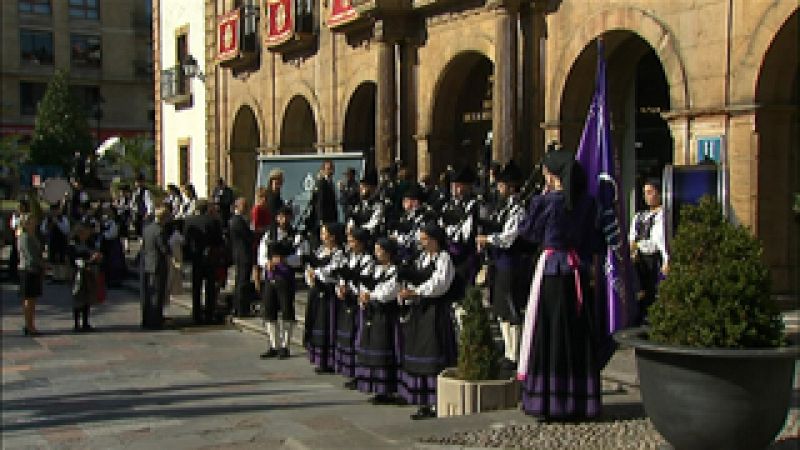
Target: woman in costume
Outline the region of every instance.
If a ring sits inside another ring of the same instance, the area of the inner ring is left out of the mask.
[[[361,325],[357,339],[357,365],[355,371],[358,391],[375,394],[370,401],[374,404],[387,404],[396,402],[394,396],[397,390],[398,357],[396,337],[398,329],[398,311],[397,298],[400,288],[396,266],[394,262],[397,251],[397,243],[387,238],[379,238],[374,247],[376,265],[370,276],[362,280],[359,290],[358,299],[361,317]]]
[[[434,223],[429,223],[422,228],[420,235],[420,242],[424,252],[415,260],[411,273],[401,274],[401,279],[406,282],[406,287],[400,290],[398,297],[400,304],[408,308],[408,317],[404,320],[402,337],[403,341],[402,369],[399,374],[398,394],[408,403],[419,406],[418,411],[411,416],[412,420],[435,417],[436,391],[437,376],[444,368],[456,363],[456,340],[451,309],[452,296],[448,295],[455,277],[455,268],[447,251],[444,230]]]
[[[320,240],[322,244],[310,258],[310,263],[305,274],[306,282],[310,288],[306,313],[306,327],[304,341],[307,347],[310,360],[316,367],[315,372],[320,373],[332,373],[334,367],[336,323],[336,298],[334,290],[338,279],[338,271],[345,263],[345,257],[340,246],[344,239],[344,228],[342,224],[336,223],[326,223],[320,229]]]
[[[546,186],[543,194],[532,199],[520,228],[520,235],[541,245],[542,251],[536,266],[525,317],[517,376],[522,382],[522,406],[525,413],[551,420],[571,420],[596,417],[601,410],[600,368],[593,350],[590,313],[587,265],[591,262],[592,255],[602,244],[602,238],[597,228],[597,208],[594,199],[586,193],[586,180],[583,170],[571,151],[548,151],[543,162],[543,171]]]

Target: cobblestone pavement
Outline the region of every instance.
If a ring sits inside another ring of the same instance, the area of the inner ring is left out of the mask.
[[[344,389],[341,376],[315,376],[301,348],[294,346],[292,359],[264,361],[257,359],[264,344],[264,337],[223,326],[189,327],[188,311],[174,303],[166,309],[174,325],[161,332],[140,331],[137,294],[131,281],[124,288],[110,291],[106,304],[94,307],[92,319],[96,333],[73,333],[67,286],[47,283],[37,311],[37,327],[46,334],[33,338],[21,336],[21,313],[15,285],[0,284],[2,355],[2,448],[105,449],[129,448],[133,449],[256,448],[318,449],[445,448],[452,445],[557,448],[550,446],[571,438],[564,448],[573,448],[589,435],[601,437],[590,442],[613,444],[627,442],[657,442],[657,436],[645,421],[636,388],[605,381],[604,397],[606,416],[599,423],[577,424],[568,431],[539,423],[516,410],[418,422],[408,419],[413,407],[371,406],[365,395]],[[631,363],[621,358],[615,363],[622,374]],[[433,445],[433,441],[451,445]]]

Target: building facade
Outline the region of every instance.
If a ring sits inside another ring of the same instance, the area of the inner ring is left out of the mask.
[[[541,155],[546,142],[556,139],[569,149],[577,146],[593,91],[598,39],[602,40],[608,67],[608,88],[615,154],[621,170],[624,198],[633,206],[643,178],[659,175],[666,164],[693,164],[720,146],[729,179],[733,219],[748,226],[763,240],[777,293],[797,296],[800,273],[798,265],[800,226],[791,213],[792,198],[800,189],[800,145],[798,141],[798,4],[792,0],[596,0],[206,0],[206,80],[208,179],[223,176],[243,192],[253,192],[256,155],[364,151],[369,164],[381,169],[397,159],[418,175],[436,175],[448,165],[482,162],[488,150],[497,161],[512,159],[529,168]],[[237,15],[235,34],[227,26],[231,14]]]
[[[154,123],[151,18],[150,0],[4,0],[2,4],[2,56],[0,66],[0,112],[0,135],[18,134],[32,135],[38,101],[43,97],[48,82],[56,69],[69,71],[71,86],[75,95],[83,102],[88,114],[90,129],[99,143],[112,136],[151,135]]]
[[[157,137],[159,153],[171,156],[159,161],[164,183],[180,186],[191,183],[199,194],[205,194],[214,183],[209,182],[207,175],[206,128],[206,90],[204,85],[206,60],[206,27],[205,0],[156,1],[157,12],[154,16],[157,39],[153,45],[158,66],[157,77]],[[187,71],[184,67],[197,67]]]

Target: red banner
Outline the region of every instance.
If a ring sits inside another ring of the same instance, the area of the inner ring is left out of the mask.
[[[358,17],[358,13],[353,7],[350,0],[332,0],[330,11],[330,16],[327,21],[328,27],[336,27],[352,21]]]
[[[240,12],[238,8],[218,17],[218,60],[229,60],[238,57],[239,53],[239,34]]]
[[[293,0],[266,0],[267,30],[267,35],[266,39],[267,45],[275,45],[283,43],[292,37],[294,20],[293,13],[294,8]]]

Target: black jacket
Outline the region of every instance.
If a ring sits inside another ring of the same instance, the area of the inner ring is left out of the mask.
[[[338,221],[338,213],[337,209],[335,188],[331,179],[321,178],[317,180],[313,199],[314,213],[314,218],[317,224],[323,224],[329,222],[334,222]]]
[[[210,255],[212,248],[219,247],[223,244],[222,229],[219,221],[205,214],[197,214],[186,218],[184,228],[186,257],[196,263],[203,265],[212,265],[213,261],[207,259]]]
[[[244,266],[253,265],[253,243],[254,235],[246,219],[242,215],[236,214],[230,219],[229,226],[229,233],[233,264]]]

